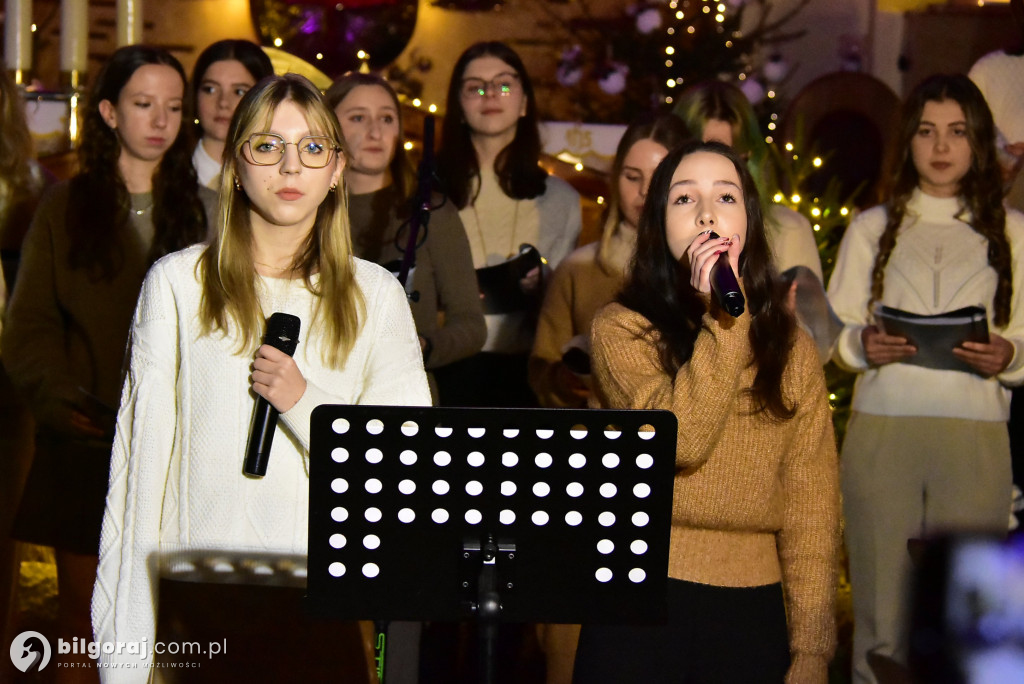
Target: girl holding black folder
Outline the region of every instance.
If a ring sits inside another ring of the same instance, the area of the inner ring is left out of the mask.
[[[579,194],[562,179],[548,174],[539,165],[541,149],[536,100],[529,76],[518,54],[501,42],[484,42],[472,45],[457,59],[450,81],[437,165],[445,191],[458,210],[469,241],[475,269],[502,264],[519,254],[524,243],[536,247],[550,272],[575,247],[582,223]],[[536,406],[537,402],[527,382],[527,358],[533,342],[536,310],[539,306],[545,268],[532,267],[519,284],[519,296],[502,303],[486,296],[483,301],[488,334],[481,353],[448,367],[437,374],[442,404],[452,406]]]
[[[834,352],[835,361],[858,374],[852,412],[843,446],[842,481],[854,608],[854,680],[875,682],[874,662],[905,662],[907,643],[904,589],[911,569],[907,540],[959,530],[1006,532],[1010,507],[1011,481],[1007,421],[1011,386],[1024,383],[1024,316],[1021,274],[1024,216],[1004,209],[992,118],[981,92],[964,75],[938,75],[925,80],[908,96],[902,111],[896,147],[892,151],[886,204],[862,213],[846,230],[829,287],[830,301],[845,325]],[[941,314],[979,303],[987,309],[989,342],[964,342],[947,353],[971,370],[943,370],[914,364],[917,348],[905,338],[885,334],[872,317],[877,304],[923,315]]]

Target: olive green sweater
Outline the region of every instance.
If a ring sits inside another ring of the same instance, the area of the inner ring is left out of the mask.
[[[782,422],[753,411],[753,400],[745,390],[751,386],[756,370],[751,364],[748,312],[735,319],[724,315],[721,321],[706,313],[691,359],[672,376],[662,368],[648,320],[615,302],[598,313],[592,328],[592,369],[597,390],[590,405],[603,408],[671,409],[678,419],[673,522],[670,544],[670,577],[721,587],[761,586],[781,581],[785,594],[793,661],[786,683],[825,682],[836,640],[834,611],[840,514],[837,456],[824,379],[815,346],[805,332],[797,331],[783,379],[784,397],[798,408],[794,418]]]

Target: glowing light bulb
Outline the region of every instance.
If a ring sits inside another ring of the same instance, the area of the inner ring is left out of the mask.
[[[584,169],[584,165],[583,164],[578,162],[574,165],[574,169],[578,172],[580,172]]]
[[[840,212],[841,216],[847,216],[849,212],[849,211],[846,207],[841,207]]]
[[[797,194],[793,194],[790,199],[792,203],[796,204],[800,203],[801,199],[801,197]]]
[[[793,144],[788,142],[787,142],[785,146],[785,149],[788,151],[792,151],[794,148]]]
[[[404,143],[404,148],[407,152],[408,151],[412,150],[414,146],[412,142],[408,141]]]
[[[437,109],[437,108],[436,104],[430,104],[427,110],[431,113],[436,113]]]
[[[823,162],[821,158],[820,157],[816,157],[812,160],[812,164],[816,167],[821,167]]]
[[[280,38],[275,38],[273,42],[275,47],[281,47],[283,44],[283,40]]]

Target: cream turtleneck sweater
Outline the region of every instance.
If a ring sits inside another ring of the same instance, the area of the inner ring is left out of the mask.
[[[959,198],[937,198],[915,190],[886,268],[882,304],[918,314],[935,314],[979,304],[989,312],[989,330],[1011,341],[1016,351],[1008,367],[998,376],[986,379],[972,373],[930,369],[897,362],[869,369],[860,335],[871,322],[867,306],[870,299],[870,276],[886,220],[885,207],[875,207],[858,216],[846,230],[828,288],[829,301],[844,324],[833,358],[841,365],[858,373],[852,408],[859,412],[892,416],[951,417],[987,421],[1007,421],[1010,395],[1007,387],[1024,383],[1024,354],[1019,353],[1024,342],[1024,310],[1021,305],[1024,280],[1021,249],[1024,244],[1024,215],[1008,210],[1005,229],[1011,246],[1014,268],[1010,320],[1005,328],[992,324],[993,297],[997,282],[996,272],[988,265],[987,241],[956,215],[961,211]]]

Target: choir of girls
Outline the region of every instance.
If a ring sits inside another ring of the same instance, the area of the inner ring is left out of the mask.
[[[301,75],[277,75],[258,45],[224,39],[199,54],[190,83],[180,63],[163,49],[136,45],[117,50],[100,71],[85,101],[78,173],[48,188],[25,236],[13,289],[1,304],[3,366],[34,415],[34,459],[13,518],[14,538],[55,547],[60,589],[57,629],[59,638],[144,643],[151,659],[159,615],[157,554],[195,549],[306,554],[310,413],[321,403],[668,409],[678,418],[667,623],[654,626],[542,626],[549,684],[683,681],[825,684],[837,641],[835,607],[843,512],[854,610],[853,681],[881,682],[878,663],[907,663],[908,540],[964,530],[1005,534],[1012,489],[1007,431],[1009,388],[1024,382],[1021,258],[1024,217],[1004,207],[994,123],[983,95],[966,76],[931,76],[906,97],[885,178],[885,203],[854,218],[843,238],[827,294],[844,327],[832,351],[834,362],[857,374],[851,419],[838,456],[819,354],[778,281],[779,272],[798,265],[823,278],[813,235],[804,219],[765,200],[776,190],[753,110],[739,89],[717,81],[684,91],[673,113],[640,117],[625,130],[611,168],[611,198],[599,242],[579,247],[580,197],[568,183],[542,170],[535,88],[518,54],[500,41],[473,44],[458,57],[450,77],[429,223],[414,242],[407,239],[418,204],[415,173],[404,152],[403,104],[391,83],[375,74],[345,74],[323,94]],[[958,371],[916,365],[917,346],[879,326],[875,313],[883,305],[926,316],[977,304],[984,306],[989,338],[950,349]],[[247,438],[249,408],[258,396],[281,413],[271,470],[260,480],[244,477],[236,457]],[[513,306],[480,293],[478,271],[504,265],[534,249],[542,258],[519,273]],[[722,258],[741,282],[748,306],[738,317],[723,311],[711,291],[710,271]],[[289,312],[301,320],[302,338],[293,357],[260,342],[272,312]],[[17,190],[28,202],[44,184],[37,167],[4,164],[3,222]],[[57,681],[145,682],[149,670],[111,667],[61,671]],[[28,149],[13,118],[2,149]],[[413,647],[397,681],[420,681]],[[411,249],[415,266],[404,289],[395,277]]]

